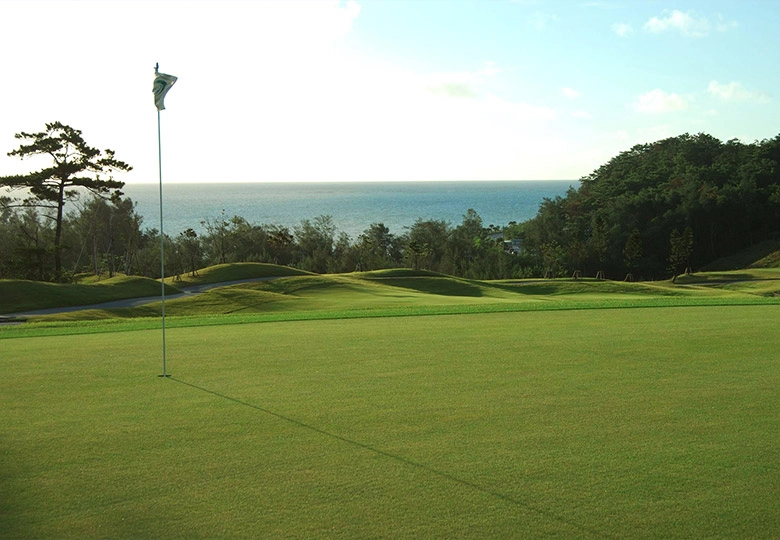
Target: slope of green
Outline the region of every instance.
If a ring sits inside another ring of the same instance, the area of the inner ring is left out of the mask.
[[[288,318],[322,318],[443,313],[457,313],[551,309],[569,309],[646,306],[651,307],[679,305],[778,303],[776,300],[740,291],[694,285],[674,285],[668,282],[633,283],[587,280],[540,280],[483,282],[444,276],[401,274],[397,277],[367,273],[358,274],[293,276],[266,281],[247,282],[216,288],[197,295],[181,297],[166,301],[166,315],[172,317],[210,317],[230,315],[256,316],[252,320],[279,320],[273,315],[284,314]],[[158,302],[135,308],[88,310],[32,317],[33,321],[82,321],[111,318],[130,318],[159,317],[162,308]]]
[[[681,284],[697,286],[699,290],[706,288],[713,290],[723,290],[767,296],[780,296],[780,268],[770,268],[755,267],[740,270],[703,272],[690,275],[679,276],[677,281]]]
[[[182,274],[179,278],[167,277],[166,282],[179,287],[227,282],[245,279],[300,275],[311,275],[310,273],[290,267],[264,263],[243,262],[245,263],[233,263],[216,265],[199,270],[196,275]]]
[[[160,330],[4,340],[0,376],[0,538],[645,538],[778,538],[780,531],[777,497],[780,427],[778,306],[532,312],[383,319],[365,319],[170,329],[168,333],[168,379],[160,379]]]
[[[731,256],[722,258],[712,262],[701,269],[702,271],[706,272],[730,270],[739,270],[745,268],[776,268],[780,267],[780,242],[777,240],[767,240],[733,254]]]
[[[160,282],[144,277],[119,275],[112,278],[84,284],[59,284],[44,282],[17,280],[0,280],[0,313],[10,313],[58,307],[88,305],[130,298],[139,298],[160,295],[161,291]],[[166,286],[166,294],[174,294],[180,292],[176,287]]]
[[[771,253],[763,257],[754,263],[753,262],[753,267],[760,268],[780,268],[780,250]]]

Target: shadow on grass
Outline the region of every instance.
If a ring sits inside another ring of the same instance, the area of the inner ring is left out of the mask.
[[[458,280],[438,277],[408,278],[399,277],[382,280],[381,284],[390,286],[412,290],[423,293],[435,295],[450,296],[475,297],[479,297],[483,296],[483,291],[479,286]]]
[[[536,284],[529,284],[525,283],[521,285],[501,285],[501,289],[517,293],[532,295],[549,295],[556,294],[561,292],[560,287],[554,284],[546,284],[542,283]]]
[[[617,538],[605,532],[596,530],[573,521],[539,506],[507,495],[421,463],[409,459],[322,429],[248,402],[243,401],[168,375],[167,379],[192,388],[275,417],[300,427],[385,457],[422,470],[439,477],[460,485],[473,489],[511,504],[523,508],[552,520],[569,526],[577,530],[597,537],[608,538]]]
[[[698,275],[694,274],[688,275],[681,275],[677,277],[677,283],[684,284],[689,284],[721,282],[740,281],[746,281],[755,279],[755,276],[749,273],[732,273],[734,272],[724,273],[713,272],[705,275]]]

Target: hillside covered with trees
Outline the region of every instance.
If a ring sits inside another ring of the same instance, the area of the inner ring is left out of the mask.
[[[748,145],[735,140],[724,142],[705,134],[684,135],[634,147],[618,155],[581,180],[580,186],[563,196],[544,200],[535,218],[500,229],[485,227],[478,213],[467,209],[460,224],[454,225],[441,220],[418,220],[397,236],[378,220],[355,239],[336,230],[331,216],[318,216],[294,226],[250,223],[240,216],[204,216],[200,235],[192,227],[166,239],[166,275],[184,274],[212,264],[231,262],[269,262],[321,273],[401,267],[421,268],[469,278],[484,279],[579,275],[615,279],[664,279],[690,268],[697,268],[761,242],[780,239],[780,136]],[[26,201],[0,196],[0,278],[53,280],[84,272],[160,277],[160,235],[155,228],[145,228],[132,200],[121,195],[119,182],[113,183],[111,193],[85,190],[69,198],[71,211],[61,214],[62,205],[36,204],[35,191]]]
[[[553,271],[578,269],[591,276],[600,271],[611,277],[630,273],[639,278],[655,279],[669,276],[690,267],[699,267],[765,240],[776,240],[780,234],[780,136],[753,144],[744,144],[736,140],[724,142],[706,134],[684,135],[636,146],[620,154],[581,180],[579,188],[553,200],[544,200],[536,217],[520,227],[528,250],[542,257],[546,268]]]

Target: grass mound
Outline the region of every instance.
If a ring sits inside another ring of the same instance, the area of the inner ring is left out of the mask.
[[[776,240],[767,240],[745,249],[730,256],[719,259],[700,269],[705,272],[733,270],[737,270],[747,268],[780,268],[780,241]]]
[[[677,280],[679,284],[697,286],[701,290],[705,288],[712,290],[720,290],[745,293],[766,296],[777,296],[780,292],[780,268],[748,268],[739,270],[705,272],[679,276]]]
[[[395,268],[391,269],[386,269],[362,272],[356,272],[349,275],[366,279],[397,278],[400,277],[447,277],[443,274],[427,270],[403,268]]]
[[[87,283],[65,284],[19,280],[0,280],[0,313],[11,313],[59,307],[89,305],[131,298],[141,298],[159,295],[161,291],[160,282],[144,277],[118,275],[112,278]],[[166,294],[175,294],[182,291],[172,286],[166,285]]]
[[[633,283],[606,281],[561,279],[549,280],[495,281],[485,282],[411,271],[389,271],[332,275],[307,274],[260,281],[243,282],[211,289],[201,294],[180,296],[166,301],[166,314],[173,320],[180,318],[180,325],[221,324],[267,321],[399,316],[462,313],[614,308],[627,307],[658,307],[690,305],[735,305],[777,303],[770,292],[780,281],[768,280],[761,288],[738,284],[714,286],[699,275],[699,283],[675,284],[669,282]],[[90,310],[32,317],[35,323],[90,321],[110,319],[150,319],[161,316],[161,304],[157,302],[134,308]],[[771,270],[753,270],[753,276]],[[0,334],[15,333],[10,328]]]
[[[196,275],[182,274],[179,280],[175,277],[167,277],[165,282],[178,286],[184,287],[188,286],[228,282],[247,279],[301,275],[313,275],[308,272],[290,267],[264,263],[244,262],[246,263],[233,263],[216,265],[199,270]]]

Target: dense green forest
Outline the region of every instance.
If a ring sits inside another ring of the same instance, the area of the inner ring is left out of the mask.
[[[690,267],[696,268],[765,240],[777,239],[780,234],[780,136],[752,144],[744,144],[735,139],[724,143],[707,134],[684,135],[634,147],[620,154],[581,180],[580,187],[559,198],[544,201],[535,218],[522,225],[521,230],[528,249],[544,258],[547,269],[579,269],[588,274],[602,271],[612,277],[629,273],[645,279],[667,277]]]
[[[354,239],[336,230],[331,216],[318,216],[294,226],[250,223],[240,216],[204,216],[199,235],[193,227],[165,239],[166,275],[184,274],[212,264],[249,261],[270,262],[322,273],[408,266],[479,279],[580,275],[613,279],[664,279],[690,268],[697,268],[762,241],[780,239],[780,136],[748,145],[735,140],[724,142],[705,134],[679,136],[630,148],[594,171],[562,197],[543,200],[535,218],[500,229],[485,227],[478,213],[466,209],[460,225],[438,220],[417,220],[398,236],[378,221]],[[121,273],[160,277],[160,238],[158,230],[144,227],[132,200],[115,190],[112,195],[83,192],[59,221],[48,209],[8,196],[0,197],[0,278],[53,280],[58,273],[64,281],[79,273]]]

